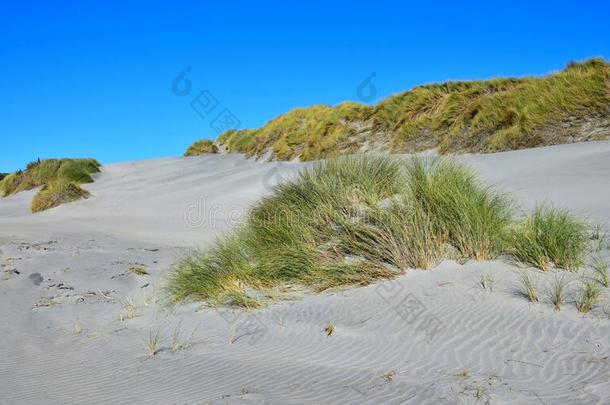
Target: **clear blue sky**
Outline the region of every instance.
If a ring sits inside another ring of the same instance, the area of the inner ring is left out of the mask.
[[[563,68],[567,62],[595,56],[610,57],[610,6],[606,1],[476,2],[456,6],[432,0],[413,5],[378,0],[341,2],[296,1],[261,4],[219,1],[182,2],[178,0],[160,4],[153,2],[53,2],[2,1],[0,8],[0,171],[12,171],[39,157],[94,157],[105,163],[181,154],[194,139],[217,137],[210,125],[216,114],[227,108],[239,119],[242,128],[259,126],[270,119],[297,106],[358,99],[357,87],[372,73],[378,99],[419,84],[454,79],[473,79],[546,73]],[[211,113],[199,116],[189,104],[201,91],[208,89],[219,103]],[[172,92],[172,80],[186,67],[190,66],[191,94],[180,97]]]

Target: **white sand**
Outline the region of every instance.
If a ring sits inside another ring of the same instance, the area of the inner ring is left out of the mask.
[[[334,294],[308,295],[254,312],[206,309],[197,304],[184,305],[172,311],[154,303],[152,286],[159,286],[174,260],[185,248],[202,245],[226,228],[277,179],[292,175],[301,165],[294,163],[255,163],[234,155],[182,159],[174,158],[108,165],[89,188],[95,197],[38,214],[29,213],[28,207],[35,190],[0,200],[0,404],[219,403],[473,403],[608,404],[610,396],[610,327],[607,289],[601,306],[583,317],[570,302],[557,314],[544,291],[553,273],[537,273],[542,291],[542,303],[531,304],[516,293],[516,268],[500,262],[458,264],[446,261],[431,271],[412,271],[398,279]],[[597,220],[610,221],[610,142],[593,142],[490,155],[472,155],[459,158],[471,163],[484,177],[514,194],[526,209],[537,201],[550,200]],[[148,359],[142,342],[150,329],[162,328],[166,339],[159,354]],[[176,352],[169,350],[172,332],[179,322],[185,336],[194,332],[190,348]],[[133,296],[140,316],[120,322],[121,300]],[[477,286],[483,272],[494,279],[492,292]],[[151,276],[137,276],[126,271],[133,266],[143,266]],[[330,321],[337,330],[328,338],[323,330]]]

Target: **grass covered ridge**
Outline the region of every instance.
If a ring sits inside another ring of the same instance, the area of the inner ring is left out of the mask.
[[[32,211],[35,212],[54,207],[60,204],[88,197],[89,193],[81,188],[80,184],[93,182],[91,175],[99,171],[100,165],[95,159],[49,159],[35,161],[28,164],[25,170],[20,170],[12,174],[7,175],[0,183],[0,194],[5,197],[24,191],[43,186],[32,202]]]
[[[401,159],[387,156],[354,155],[320,162],[304,170],[294,179],[277,186],[273,194],[264,198],[252,207],[246,222],[232,232],[218,239],[207,249],[194,252],[178,262],[169,278],[167,288],[174,302],[190,298],[221,304],[225,303],[247,307],[260,305],[252,291],[297,285],[315,291],[344,286],[364,285],[403,273],[408,268],[428,269],[444,258],[484,260],[494,259],[504,254],[511,254],[527,263],[544,268],[546,261],[536,261],[523,254],[524,245],[545,246],[545,253],[555,265],[571,269],[581,263],[589,247],[583,236],[589,230],[584,223],[563,211],[538,209],[519,223],[514,218],[514,204],[509,196],[479,180],[469,168],[449,160]],[[541,240],[515,236],[530,233],[545,237]]]
[[[571,63],[562,71],[543,77],[534,77],[455,82],[419,86],[409,91],[392,96],[372,106],[349,102],[335,106],[321,105],[295,109],[270,121],[259,129],[231,130],[220,135],[218,142],[232,152],[244,153],[249,156],[260,156],[268,150],[272,150],[272,158],[279,160],[315,160],[367,150],[381,150],[399,153],[437,148],[443,153],[502,151],[576,141],[610,138],[610,65],[602,59],[597,58],[581,63]]]

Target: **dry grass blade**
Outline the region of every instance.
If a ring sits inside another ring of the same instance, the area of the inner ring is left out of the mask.
[[[335,326],[331,323],[329,323],[325,326],[324,331],[327,337],[330,337],[335,331]]]
[[[141,276],[149,275],[149,273],[141,266],[133,266],[128,269],[128,272]]]

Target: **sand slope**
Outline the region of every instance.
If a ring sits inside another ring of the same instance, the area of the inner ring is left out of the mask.
[[[607,404],[610,397],[610,327],[607,290],[603,305],[583,317],[570,302],[557,314],[548,302],[544,287],[553,279],[553,273],[538,273],[543,302],[531,305],[515,291],[517,277],[515,268],[500,262],[458,264],[447,260],[431,271],[412,271],[404,276],[359,289],[319,295],[305,294],[258,311],[212,310],[193,303],[170,309],[156,303],[159,287],[177,255],[196,245],[202,245],[240,220],[247,206],[302,166],[297,163],[259,163],[227,155],[184,159],[172,158],[108,165],[88,188],[95,197],[38,214],[28,213],[32,191],[0,200],[0,403],[102,404],[303,403],[476,403]],[[595,142],[489,155],[462,156],[486,178],[515,195],[524,208],[546,198],[600,221],[610,221],[610,142]],[[150,330],[162,330],[165,340],[155,358],[147,358],[143,343]],[[185,340],[192,335],[189,348],[175,352],[170,349],[173,332],[178,324]],[[128,298],[135,302],[134,319],[118,320]],[[494,279],[492,291],[482,289],[478,283],[484,272]],[[137,276],[127,270],[132,267],[143,267],[150,275]],[[329,337],[322,331],[330,321],[336,331]]]

